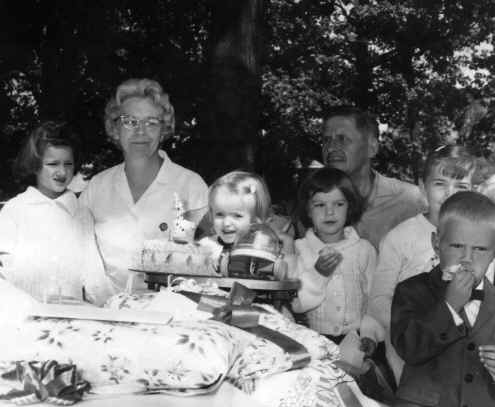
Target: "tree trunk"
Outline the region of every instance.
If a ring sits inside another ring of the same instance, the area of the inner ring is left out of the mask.
[[[353,43],[351,47],[353,53],[355,57],[355,62],[356,74],[355,85],[352,93],[352,97],[357,106],[365,110],[366,110],[374,106],[375,101],[370,93],[370,89],[372,89],[372,71],[373,67],[368,49],[368,43],[366,38],[358,38],[358,40]]]
[[[261,84],[260,63],[262,48],[262,23],[264,0],[212,0],[211,41],[209,67],[210,71],[208,89],[203,118],[203,156],[200,161],[201,172],[210,180],[230,170],[241,168],[254,171],[256,150],[255,143],[259,125]]]
[[[77,34],[77,12],[71,7],[65,7],[62,3],[56,2],[44,5],[49,8],[45,11],[47,18],[46,23],[41,28],[40,54],[41,73],[39,103],[41,119],[65,119],[71,112],[76,92],[75,79],[77,64],[78,47]]]

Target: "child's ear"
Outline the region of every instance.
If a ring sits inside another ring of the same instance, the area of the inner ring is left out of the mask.
[[[431,240],[432,246],[434,250],[435,254],[437,254],[439,257],[439,237],[438,232],[432,232],[431,236]]]

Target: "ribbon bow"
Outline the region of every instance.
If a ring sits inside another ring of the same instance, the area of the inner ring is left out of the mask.
[[[60,364],[53,360],[43,362],[35,361],[28,362],[24,361],[17,362],[15,368],[3,374],[1,379],[17,381],[22,384],[22,390],[16,389],[12,389],[7,393],[0,396],[0,400],[8,400],[16,404],[21,405],[32,404],[40,402],[46,402],[58,405],[71,405],[81,400],[84,392],[90,390],[90,383],[84,380],[78,380],[76,372],[76,366],[69,364]]]
[[[259,324],[259,318],[262,313],[268,312],[261,307],[252,304],[255,297],[255,292],[239,283],[235,282],[232,287],[229,298],[182,291],[180,293],[198,303],[198,309],[213,313],[213,319],[218,320],[229,325],[235,326],[253,334],[258,337],[265,339],[277,345],[290,355],[292,360],[292,369],[297,369],[306,366],[310,361],[310,356],[307,350],[302,344],[287,336],[279,332]]]

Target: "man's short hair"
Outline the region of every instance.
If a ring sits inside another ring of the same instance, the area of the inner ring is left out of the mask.
[[[490,223],[495,231],[495,203],[487,197],[477,192],[471,191],[462,191],[454,194],[447,199],[441,206],[439,214],[439,231],[441,232],[442,226],[446,221],[452,218],[460,218],[478,223]]]
[[[353,106],[338,106],[330,108],[324,115],[323,118],[324,123],[325,123],[332,118],[337,116],[353,118],[357,128],[362,133],[373,136],[377,139],[379,135],[379,131],[378,122],[375,116],[370,113]]]

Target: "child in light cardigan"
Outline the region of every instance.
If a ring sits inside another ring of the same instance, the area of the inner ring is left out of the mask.
[[[352,226],[360,217],[362,210],[362,200],[348,176],[340,170],[331,168],[323,168],[311,174],[302,184],[298,196],[298,209],[300,220],[308,228],[304,238],[295,240],[295,261],[290,263],[289,277],[301,279],[301,287],[292,304],[293,311],[297,313],[305,313],[310,327],[337,343],[341,342],[345,335],[352,331],[358,331],[363,324],[380,330],[379,325],[369,317],[364,320],[371,280],[376,264],[376,251],[369,242],[360,238]]]

